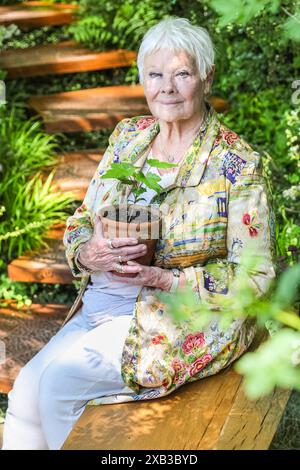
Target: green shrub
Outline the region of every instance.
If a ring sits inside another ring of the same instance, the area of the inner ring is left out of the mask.
[[[0,249],[7,261],[15,256],[19,256],[26,251],[45,245],[43,236],[50,226],[54,223],[64,220],[66,216],[66,209],[73,199],[67,194],[55,193],[51,184],[54,173],[50,174],[44,183],[42,180],[40,170],[56,163],[57,159],[54,152],[57,145],[57,140],[55,136],[48,135],[41,131],[39,122],[35,122],[31,119],[25,122],[18,119],[14,107],[10,113],[6,115],[6,107],[1,107],[0,140],[2,144],[0,148],[0,159],[2,178],[0,190]]]
[[[175,1],[165,2],[161,0],[145,0],[141,1],[125,0],[118,0],[113,2],[100,0],[80,0],[81,7],[78,21],[69,27],[69,31],[74,37],[78,41],[98,51],[107,50],[114,48],[123,48],[135,50],[147,29],[169,14],[172,10]]]

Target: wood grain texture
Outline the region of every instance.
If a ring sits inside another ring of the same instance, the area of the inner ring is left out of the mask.
[[[6,301],[7,306],[0,306],[0,313],[4,315],[13,317],[18,318],[29,319],[28,315],[34,314],[46,316],[57,315],[60,313],[63,315],[67,313],[71,305],[65,304],[56,304],[46,303],[48,304],[35,303],[28,306],[25,305],[19,309],[17,305],[16,301],[10,299]]]
[[[233,406],[228,416],[217,443],[214,449],[221,450],[261,450],[268,449],[278,426],[291,392],[290,390],[276,389],[269,395],[256,400],[251,401],[246,398],[242,388],[239,390]]]
[[[69,305],[58,305],[56,310],[54,305],[45,306],[41,306],[41,310],[37,314],[38,304],[27,313],[22,312],[14,314],[10,309],[1,308],[0,313],[0,338],[5,347],[5,357],[1,359],[0,366],[0,393],[8,393],[12,388],[15,379],[20,370],[51,338],[59,329],[69,309]]]
[[[124,118],[139,115],[150,114],[143,91],[143,87],[139,85],[120,85],[116,86],[86,89],[40,96],[34,96],[29,99],[29,106],[33,108],[44,120],[45,127],[48,132],[71,132],[99,130],[105,128],[114,128],[117,123]]]
[[[44,173],[44,180],[51,169],[55,169],[55,174],[53,180],[52,185],[56,191],[67,192],[71,191],[76,200],[83,200],[90,182],[102,158],[105,149],[99,150],[88,150],[75,152],[71,152],[58,155],[58,164],[52,168],[47,168]]]
[[[235,372],[232,365],[216,375],[187,384],[171,394],[158,400],[149,400],[109,405],[87,406],[63,445],[62,450],[198,450],[268,449],[288,399],[290,392],[277,390],[271,395],[255,401],[248,400],[243,392],[242,376]],[[259,329],[248,351],[254,351],[267,337],[267,330]]]
[[[65,41],[60,43],[35,46],[24,49],[10,49],[0,53],[0,68],[6,70],[8,77],[13,78],[20,77],[39,76],[53,74],[60,74],[89,71],[131,66],[136,57],[136,52],[122,49],[110,51],[100,52],[93,51],[74,41]]]
[[[21,29],[26,30],[28,29],[51,25],[60,25],[72,23],[75,19],[74,12],[78,7],[66,4],[54,5],[47,2],[25,2],[27,3],[11,6],[6,6],[0,7],[0,24],[4,25],[15,24]]]
[[[229,369],[209,378],[185,385],[167,397],[163,397],[158,400],[149,400],[141,402],[133,402],[121,404],[88,406],[64,444],[63,450],[77,449],[96,450],[142,450],[210,449],[217,440],[229,412],[233,404],[233,400],[239,388],[241,377]]]
[[[66,223],[64,222],[62,222],[60,223],[55,224],[46,232],[45,237],[45,238],[50,239],[57,239],[62,240],[63,238],[64,232],[66,227]]]
[[[28,102],[29,106],[35,110],[42,118],[47,132],[73,132],[99,130],[105,128],[113,128],[122,119],[135,116],[151,114],[148,107],[142,85],[119,85],[114,86],[79,90],[40,96],[32,96]],[[223,99],[216,97],[212,97],[208,99],[217,112],[225,112],[229,107],[228,103]]]

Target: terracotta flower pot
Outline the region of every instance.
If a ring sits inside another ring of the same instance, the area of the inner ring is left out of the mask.
[[[133,237],[138,239],[140,244],[145,244],[147,247],[147,253],[140,257],[132,260],[141,264],[150,266],[153,258],[157,241],[160,237],[162,223],[160,210],[150,205],[143,205],[135,204],[131,205],[125,204],[118,205],[108,205],[101,208],[98,214],[102,222],[103,234],[105,238],[126,237]],[[135,277],[137,273],[120,273],[114,270],[113,273],[121,277]],[[126,262],[121,264],[128,264]]]

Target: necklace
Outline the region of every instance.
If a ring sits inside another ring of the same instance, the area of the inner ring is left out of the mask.
[[[159,142],[158,142],[161,153],[163,153],[166,158],[168,162],[172,163],[177,160],[175,160],[175,155],[171,155],[166,153],[162,147],[161,142],[161,134],[159,134]],[[192,139],[189,140],[189,144],[193,141],[195,136],[198,132],[199,128],[199,124],[196,124],[198,125],[194,128],[192,136]],[[201,124],[200,126],[202,130],[203,125],[206,120],[207,114],[207,112],[205,112],[204,117],[201,122]],[[196,127],[198,129],[196,133],[195,131]],[[184,149],[188,147],[186,145],[186,147]]]

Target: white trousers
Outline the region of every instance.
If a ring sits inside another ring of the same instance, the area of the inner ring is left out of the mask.
[[[123,347],[131,319],[131,315],[121,315],[93,327],[87,322],[80,308],[76,313],[66,324],[20,371],[8,396],[8,407],[5,419],[2,450],[29,450],[60,449],[72,429],[84,410],[88,401],[95,398],[120,392],[126,387],[121,375],[121,360]]]

